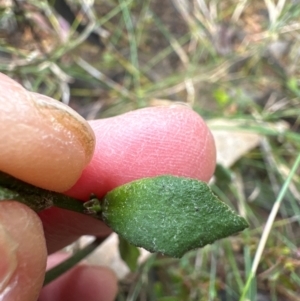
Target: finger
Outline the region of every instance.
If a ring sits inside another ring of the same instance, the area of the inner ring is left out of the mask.
[[[29,92],[10,78],[0,73],[0,90],[5,92],[0,94],[0,170],[10,174],[22,180],[40,187],[56,191],[64,191],[72,186],[79,177],[83,169],[90,160],[94,149],[94,135],[86,121],[71,109],[59,102],[42,95]]]
[[[117,280],[115,275],[110,269],[103,267],[80,265],[72,269],[51,283],[44,287],[40,295],[39,301],[80,301],[84,300],[91,301],[114,301],[117,293]],[[47,268],[54,266],[68,257],[66,254],[53,254],[48,260]]]
[[[47,255],[45,241],[41,221],[31,209],[24,205],[17,202],[0,202],[0,294],[0,301],[29,301],[36,300],[43,282]]]
[[[213,173],[215,165],[215,148],[212,136],[202,119],[190,109],[181,106],[172,108],[149,108],[136,111],[113,118],[95,121],[91,123],[96,135],[97,142],[93,158],[74,187],[68,192],[76,198],[87,199],[91,193],[101,196],[110,190],[124,183],[140,178],[164,174],[169,174],[195,178],[207,181]],[[44,224],[45,232],[49,252],[54,252],[83,234],[100,235],[107,234],[109,230],[104,224],[87,217],[81,217],[75,213],[54,208],[40,213]]]
[[[199,115],[187,107],[180,106],[172,107],[157,107],[134,111],[114,118],[99,120],[91,122],[97,140],[93,159],[84,171],[82,176],[69,193],[83,199],[87,199],[93,193],[100,197],[112,189],[123,184],[141,178],[167,174],[195,178],[207,182],[211,177],[214,171],[216,160],[216,152],[213,138],[205,123]]]
[[[107,227],[104,223],[91,217],[87,216],[74,212],[57,208],[51,208],[38,213],[43,223],[44,230],[44,234],[46,238],[47,246],[48,253],[51,254],[74,242],[81,236],[86,234],[99,236],[100,237],[105,237],[111,233],[111,229]]]

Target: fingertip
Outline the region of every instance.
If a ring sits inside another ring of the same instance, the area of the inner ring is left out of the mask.
[[[43,223],[44,230],[47,243],[47,248],[49,255],[76,241],[81,235],[85,235],[87,234],[102,237],[108,236],[112,230],[101,221],[90,216],[75,212],[59,208],[54,207],[40,212],[39,215]]]
[[[153,107],[134,111],[112,118],[94,121],[90,123],[95,133],[97,141],[93,158],[91,162],[84,171],[81,178],[71,190],[70,194],[84,199],[88,198],[90,193],[94,193],[98,196],[102,196],[108,191],[116,187],[139,178],[156,176],[166,174],[194,178],[207,182],[211,177],[214,171],[216,160],[216,151],[213,136],[203,120],[198,114],[187,107],[178,105],[170,107]]]
[[[0,240],[0,254],[1,258],[0,271],[0,292],[0,300],[11,301],[31,301],[36,299],[43,283],[47,255],[41,222],[35,213],[31,209],[24,205],[17,202],[0,202],[0,226],[2,234]],[[9,253],[5,253],[5,248],[9,248]]]
[[[42,291],[40,297],[39,301],[79,301],[83,300],[96,301],[114,301],[118,290],[117,279],[114,273],[109,268],[95,266],[79,265],[45,287]]]
[[[95,140],[94,134],[87,122],[73,110],[60,102],[43,95],[29,92],[19,84],[5,75],[0,73],[0,89],[5,92],[0,95],[0,170],[31,184],[47,189],[62,192],[70,188],[75,183],[90,160],[92,156],[94,148]]]
[[[117,294],[118,288],[117,277],[111,269],[105,267],[95,266],[79,266],[77,270],[77,274],[75,276],[82,287],[83,288],[90,286],[90,288],[88,292],[85,291],[85,295],[87,296],[87,300],[108,301],[114,301]],[[98,296],[98,298],[94,297]]]

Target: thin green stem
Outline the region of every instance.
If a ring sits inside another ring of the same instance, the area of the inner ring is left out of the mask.
[[[271,211],[264,230],[257,249],[253,262],[252,267],[250,272],[245,286],[244,287],[240,301],[244,301],[247,293],[249,289],[253,278],[254,278],[263,252],[268,238],[275,219],[283,199],[286,193],[294,175],[296,172],[300,164],[300,154],[299,154],[292,168],[290,173],[287,178],[275,202]]]
[[[24,182],[0,171],[0,201],[11,200],[18,201],[28,206],[32,209],[37,212],[47,209],[53,206],[92,216],[101,219],[101,208],[100,201],[96,198],[84,203],[83,201],[55,192],[43,189]]]
[[[100,202],[97,198],[93,198],[85,203],[79,200],[73,198],[53,191],[45,190],[22,181],[0,171],[0,202],[2,201],[11,200],[18,201],[28,206],[36,212],[47,209],[53,206],[92,216],[101,220],[101,206]],[[67,271],[92,252],[102,243],[104,239],[95,239],[93,242],[62,263],[47,272],[45,276],[44,285],[46,285]]]

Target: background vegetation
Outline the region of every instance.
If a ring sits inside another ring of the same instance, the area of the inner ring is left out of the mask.
[[[207,120],[217,118],[243,121],[227,129],[234,131],[246,130],[260,134],[262,138],[260,144],[241,158],[230,168],[218,167],[213,188],[223,201],[228,203],[247,219],[251,225],[250,229],[239,235],[189,253],[180,260],[154,256],[120,284],[119,300],[155,300],[166,301],[189,300],[279,300],[300,300],[300,238],[299,234],[300,212],[299,172],[291,179],[287,179],[299,153],[300,139],[299,130],[300,101],[300,1],[270,0],[211,1],[197,0],[147,0],[143,1],[123,0],[67,1],[77,18],[70,25],[54,10],[54,1],[36,0],[21,1],[15,0],[0,0],[0,71],[14,78],[30,90],[49,95],[71,106],[87,119],[108,117],[146,106],[163,105],[178,101],[188,103]],[[285,184],[290,184],[286,193],[280,195],[280,189]],[[262,254],[257,253],[258,246],[267,242]],[[279,209],[276,219],[272,220],[271,212],[275,213]],[[257,272],[253,275],[254,267],[257,263]],[[252,264],[256,253],[257,261]]]

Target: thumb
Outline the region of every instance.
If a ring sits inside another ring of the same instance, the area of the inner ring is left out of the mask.
[[[47,255],[42,226],[39,218],[31,209],[24,205],[17,202],[6,201],[8,202],[0,202],[0,293],[0,301],[30,301],[37,300],[39,292],[42,286],[44,277]]]

